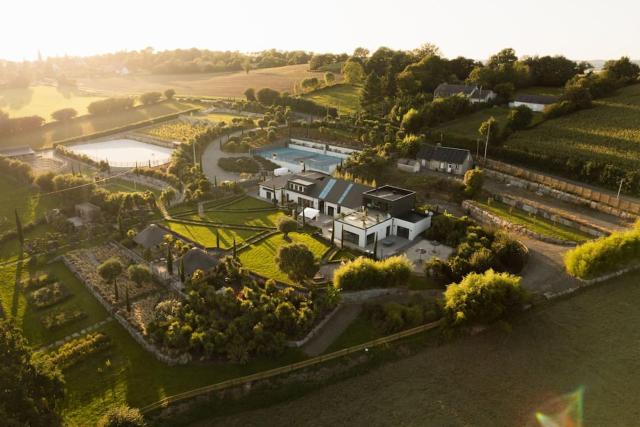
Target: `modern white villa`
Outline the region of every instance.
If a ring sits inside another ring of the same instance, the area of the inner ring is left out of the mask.
[[[416,196],[414,191],[388,185],[376,188],[336,178],[317,172],[306,172],[275,177],[260,183],[259,194],[261,198],[279,203],[295,202],[299,207],[315,209],[322,215],[331,219],[335,239],[356,245],[361,248],[366,248],[374,244],[375,240],[381,241],[392,236],[409,241],[414,240],[431,225],[431,214],[422,214],[415,211]]]

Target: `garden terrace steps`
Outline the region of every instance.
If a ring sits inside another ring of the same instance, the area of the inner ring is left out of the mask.
[[[209,226],[219,228],[238,229],[249,230],[264,231],[273,230],[276,228],[274,227],[259,226],[236,224],[229,224],[217,222],[202,220],[194,220],[174,218],[168,221],[173,222],[192,225]]]

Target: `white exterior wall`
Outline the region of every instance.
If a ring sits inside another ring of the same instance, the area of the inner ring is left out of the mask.
[[[397,235],[397,228],[398,226],[406,228],[409,230],[409,240],[413,240],[417,238],[423,232],[429,228],[431,224],[431,216],[423,218],[424,219],[415,223],[405,221],[400,219],[394,218],[393,233],[395,235]]]
[[[513,108],[521,106],[525,106],[531,109],[532,111],[537,112],[542,112],[546,106],[545,104],[530,103],[515,101],[512,102],[508,105]]]
[[[421,159],[421,165],[431,170],[454,174],[457,175],[464,175],[465,172],[471,168],[473,164],[473,158],[469,155],[462,164],[457,164],[453,163],[450,171],[449,168],[449,164],[445,162],[441,162],[432,160]]]
[[[289,147],[305,151],[314,152],[345,159],[355,152],[359,152],[360,150],[338,146],[325,144],[301,139],[291,138],[289,145]]]
[[[334,212],[333,218],[337,218],[342,214],[348,215],[355,211],[352,209],[344,206],[340,206],[340,212],[338,212],[338,205],[333,203],[330,203],[325,201],[324,204],[324,211],[322,212],[324,215],[328,215],[328,208],[333,206]]]
[[[272,193],[272,197],[272,201],[275,194],[276,201],[281,202],[281,197],[282,189],[280,188],[276,188],[274,193],[274,189],[272,187],[264,186],[260,185],[259,190],[259,197],[260,197],[266,200],[271,200],[267,197],[267,192],[268,192]]]
[[[361,228],[348,224],[346,224],[340,221],[335,221],[335,238],[339,241],[342,235],[342,230],[348,231],[358,235],[359,239],[358,246],[365,248],[366,246],[366,235],[373,233],[378,233],[378,240],[381,240],[386,237],[385,234],[387,226],[391,226],[390,233],[393,236],[393,219],[389,218],[388,220],[377,224],[365,230]]]

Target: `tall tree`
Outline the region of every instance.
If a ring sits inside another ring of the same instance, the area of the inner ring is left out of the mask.
[[[109,283],[113,284],[114,288],[114,297],[117,302],[119,298],[119,294],[117,284],[117,279],[123,270],[123,266],[119,260],[115,258],[110,258],[102,263],[98,268],[98,273],[103,279]]]
[[[2,363],[0,363],[0,413],[2,417],[0,424],[10,426],[61,426],[60,407],[64,394],[64,385],[61,373],[44,360],[33,359],[33,354],[20,330],[8,321],[0,319],[0,352]]]
[[[280,247],[276,259],[279,269],[285,273],[293,280],[297,282],[302,282],[313,277],[317,273],[319,266],[313,254],[305,244],[294,243]]]
[[[14,209],[15,214],[16,230],[17,236],[21,246],[22,248],[24,245],[24,238],[22,225],[18,214],[17,209]]]
[[[173,258],[172,249],[171,245],[167,245],[167,252],[166,256],[167,260],[167,272],[171,275],[173,275]]]

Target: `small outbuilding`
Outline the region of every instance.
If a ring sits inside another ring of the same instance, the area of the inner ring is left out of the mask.
[[[98,216],[100,213],[100,208],[92,203],[87,202],[83,203],[75,205],[75,211],[77,215],[85,222],[91,222],[98,218]]]
[[[536,112],[542,112],[546,106],[558,102],[559,99],[557,97],[545,95],[527,94],[519,94],[515,96],[513,101],[508,104],[512,108],[521,106],[525,106]]]
[[[184,267],[184,273],[186,277],[191,277],[195,271],[200,270],[206,273],[208,271],[217,266],[219,262],[217,258],[203,250],[198,248],[190,248],[182,257],[180,262]]]
[[[469,169],[473,167],[473,158],[469,150],[450,147],[441,146],[423,145],[416,156],[420,162],[422,167],[431,170],[448,173],[456,175],[464,175]]]
[[[134,238],[134,242],[144,248],[149,250],[157,248],[163,244],[165,236],[172,233],[171,232],[160,226],[156,224],[151,224],[138,233]]]
[[[496,93],[490,90],[483,89],[475,85],[455,84],[441,83],[443,84],[438,85],[434,91],[434,98],[445,98],[457,95],[461,95],[469,99],[470,103],[488,103],[497,97]]]

